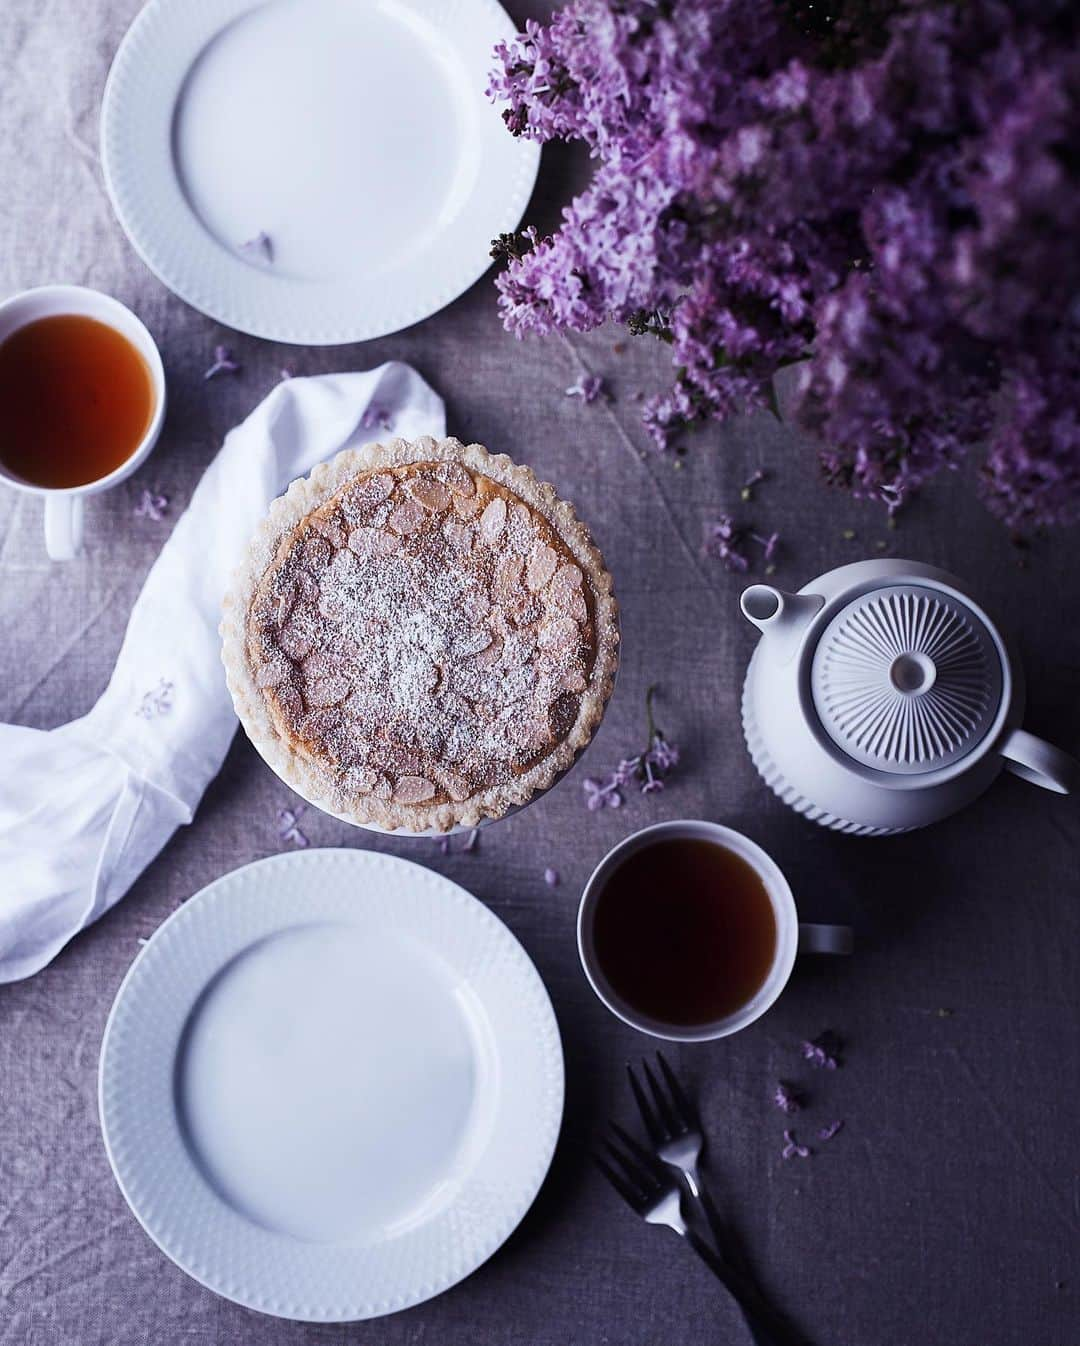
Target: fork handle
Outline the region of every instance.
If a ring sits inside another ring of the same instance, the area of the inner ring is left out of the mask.
[[[738,1304],[752,1338],[756,1346],[795,1346],[796,1338],[781,1330],[771,1311],[755,1304],[740,1282],[732,1274],[730,1266],[696,1231],[688,1227],[684,1235],[691,1247],[723,1284]]]

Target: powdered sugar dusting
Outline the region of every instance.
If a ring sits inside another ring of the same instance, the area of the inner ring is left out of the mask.
[[[248,647],[258,682],[280,725],[328,768],[340,796],[371,795],[405,804],[462,799],[520,774],[553,749],[573,725],[595,653],[591,613],[583,595],[581,571],[553,528],[503,485],[455,464],[417,463],[359,476],[284,538],[252,604]]]

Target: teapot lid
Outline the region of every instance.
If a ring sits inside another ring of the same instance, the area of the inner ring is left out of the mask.
[[[901,584],[872,589],[844,606],[825,627],[814,651],[809,678],[814,705],[823,728],[845,755],[879,771],[902,774],[926,773],[942,768],[971,752],[990,730],[999,709],[1003,683],[1001,661],[994,636],[979,612],[954,593],[925,585]]]

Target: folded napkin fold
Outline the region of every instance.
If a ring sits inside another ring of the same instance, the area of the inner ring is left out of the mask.
[[[0,984],[29,976],[48,963],[67,942],[119,900],[180,824],[189,823],[208,783],[221,766],[237,723],[221,665],[218,626],[226,584],[272,499],[325,458],[389,434],[405,438],[446,433],[443,401],[408,365],[389,363],[369,372],[293,379],[280,383],[242,424],[229,433],[149,574],[132,612],[113,676],[100,699],[86,716],[50,731],[0,724]]]

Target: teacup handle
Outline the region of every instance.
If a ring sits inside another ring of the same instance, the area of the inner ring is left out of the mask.
[[[1064,751],[1022,729],[1014,729],[999,749],[1007,769],[1025,780],[1057,793],[1068,794],[1076,787],[1080,771],[1080,763]]]
[[[44,529],[46,550],[50,558],[58,561],[74,559],[82,550],[84,509],[82,497],[74,495],[50,494],[45,499]]]
[[[802,954],[824,954],[847,955],[853,953],[853,930],[850,926],[808,923],[799,923],[798,953]]]

